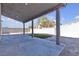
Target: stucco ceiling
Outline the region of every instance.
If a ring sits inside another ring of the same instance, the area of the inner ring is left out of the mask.
[[[43,15],[52,11],[53,11],[57,8],[59,8],[65,4],[59,3],[27,3],[29,4],[21,3],[4,3],[2,4],[1,5],[1,14],[10,18],[12,18],[18,21],[25,22],[26,22],[33,19]]]

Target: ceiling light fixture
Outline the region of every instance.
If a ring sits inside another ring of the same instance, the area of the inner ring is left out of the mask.
[[[25,3],[25,5],[28,5],[28,3]]]

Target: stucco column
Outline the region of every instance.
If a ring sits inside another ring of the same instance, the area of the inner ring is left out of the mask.
[[[25,35],[25,23],[23,21],[23,35]]]
[[[0,36],[2,33],[2,29],[1,18],[1,3],[0,5]]]
[[[32,19],[32,37],[34,37],[34,23]]]
[[[59,45],[61,43],[59,42],[60,36],[60,12],[58,8],[56,11],[56,44]]]

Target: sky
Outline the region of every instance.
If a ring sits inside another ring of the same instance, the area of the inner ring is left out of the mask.
[[[71,23],[77,20],[75,19],[78,18],[79,18],[79,3],[70,3],[72,4],[68,4],[64,7],[60,9],[60,13],[61,21],[60,20],[61,24],[65,25],[63,24],[66,24]],[[17,21],[10,18],[4,17],[6,16],[1,16],[2,22],[2,26],[4,27],[17,28],[22,28],[22,23]],[[55,12],[51,12],[43,16],[46,16],[50,21],[55,20],[55,13],[57,12],[53,11]],[[31,25],[31,21],[26,23],[26,27],[32,26]],[[38,18],[34,19],[34,24],[36,25],[38,21]]]

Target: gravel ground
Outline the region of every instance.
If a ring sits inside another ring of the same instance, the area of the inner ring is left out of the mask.
[[[63,50],[60,54],[60,56],[79,56],[79,38],[73,38],[65,37],[61,37],[60,39],[60,43],[61,42],[65,44],[65,48]],[[55,40],[55,36],[48,38],[47,39],[52,41]]]

